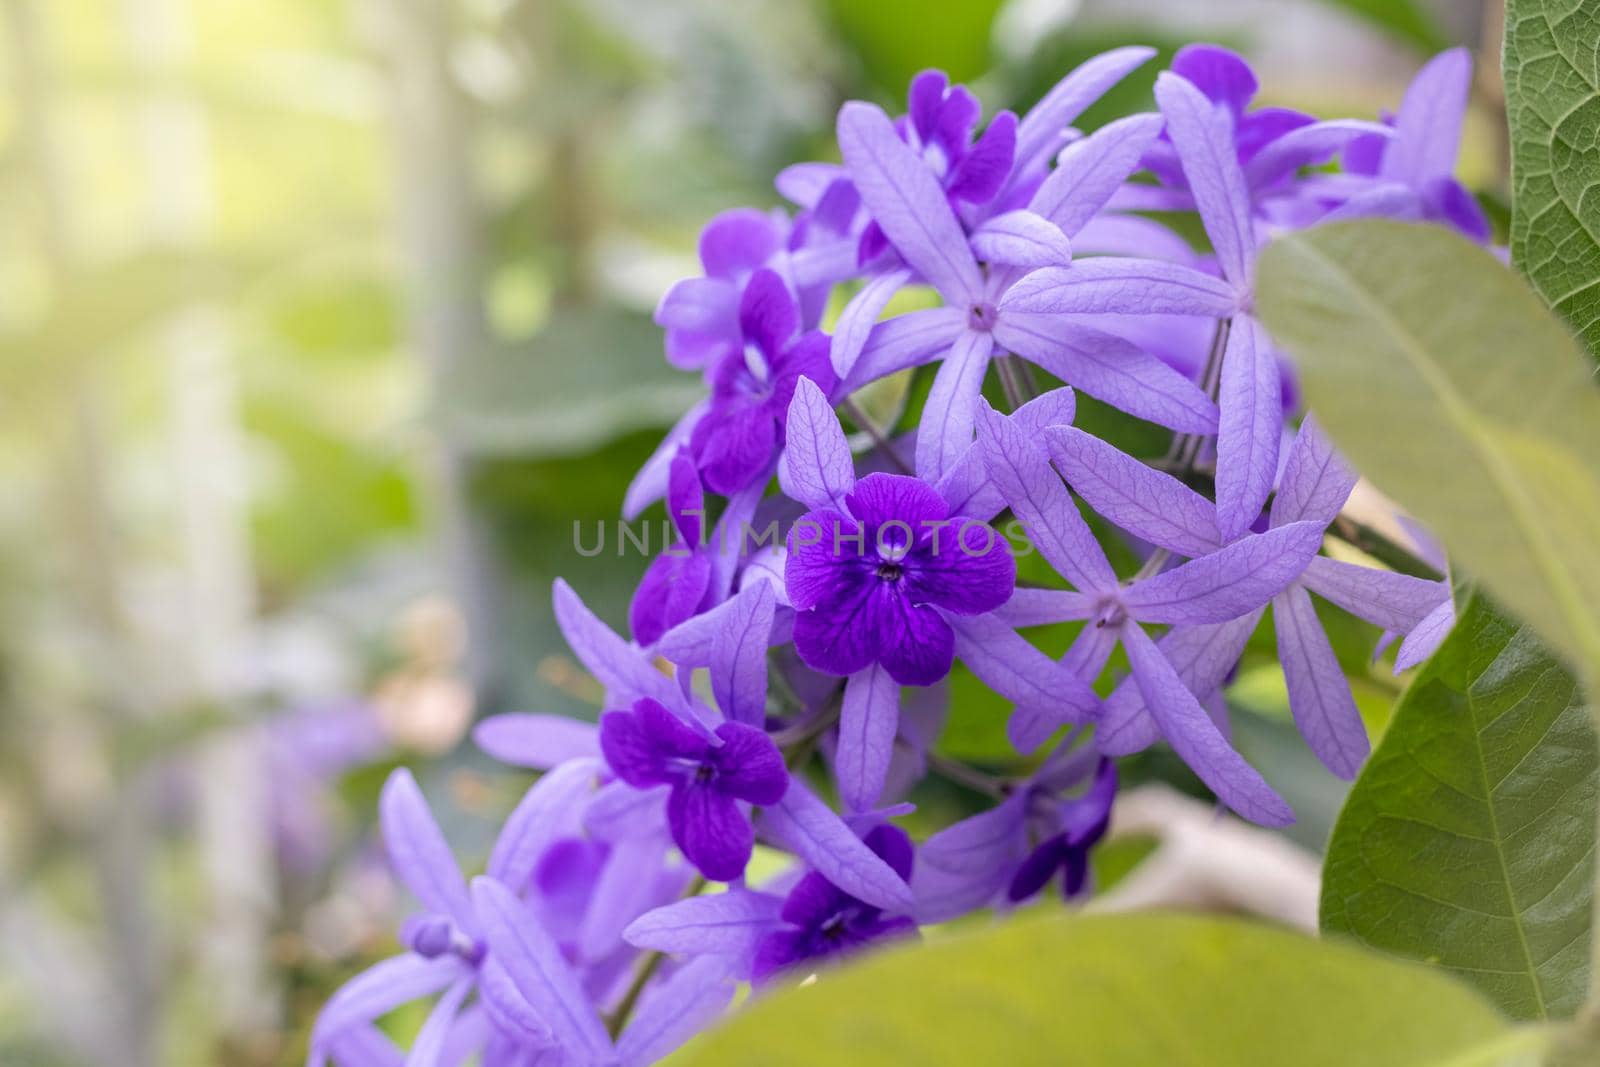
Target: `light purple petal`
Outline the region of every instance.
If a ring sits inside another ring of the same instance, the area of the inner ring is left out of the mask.
[[[497,958],[527,1002],[536,1006],[564,1050],[574,1058],[601,1062],[611,1057],[611,1042],[579,980],[557,946],[524,905],[501,883],[489,877],[478,877],[472,882],[472,897],[483,922],[490,952]]]
[[[475,985],[473,976],[469,975],[459,979],[440,997],[419,1031],[404,1061],[405,1067],[441,1067],[447,1039],[459,1013],[463,1002]]]
[[[1098,512],[1127,531],[1151,543],[1190,557],[1203,555],[1221,546],[1213,504],[1180,481],[1122,452],[1094,436],[1070,426],[1048,427],[1043,434],[1055,464],[1070,486]]]
[[[460,868],[409,769],[398,768],[389,776],[380,798],[380,821],[387,852],[396,875],[427,909],[449,916],[467,935],[477,936],[477,924]]]
[[[632,922],[622,934],[628,943],[640,948],[681,955],[715,954],[742,957],[752,953],[761,937],[778,923],[783,897],[745,889],[731,889],[725,892],[694,896],[649,911]]]
[[[1027,851],[1025,824],[1027,790],[1017,790],[994,808],[958,822],[932,835],[918,850],[911,885],[916,898],[915,917],[920,924],[943,923],[989,903],[1010,878],[1011,870]]]
[[[848,811],[867,812],[876,805],[883,791],[898,725],[900,688],[884,667],[873,665],[850,676],[846,681],[841,709],[835,767],[840,799]]]
[[[866,344],[873,328],[890,300],[911,278],[911,271],[897,270],[881,274],[868,280],[846,305],[836,322],[830,348],[830,359],[834,369],[842,380],[850,374]]]
[[[1154,260],[1116,257],[1099,257],[1075,261],[1070,267],[1047,267],[1034,271],[1009,288],[999,305],[1002,318],[1009,312],[1052,315],[1073,314],[1182,314],[1214,318],[1232,316],[1241,306],[1240,296],[1227,282],[1186,266]]]
[[[832,810],[797,780],[792,782],[782,801],[761,811],[759,819],[763,832],[793,851],[830,882],[849,895],[892,912],[908,914],[915,905],[908,885],[880,858],[861,841]]]
[[[1136,215],[1101,214],[1086,223],[1073,237],[1075,248],[1080,255],[1154,258],[1192,267],[1199,259],[1194,250],[1182,237],[1155,220]]]
[[[1430,657],[1452,630],[1455,622],[1454,603],[1448,596],[1407,634],[1397,653],[1395,667],[1396,674],[1415,665]]]
[[[786,495],[812,509],[840,507],[844,497],[855,485],[853,460],[842,428],[830,402],[819,387],[808,378],[801,378],[788,408],[787,444],[779,469],[780,485]]]
[[[1238,540],[1209,555],[1203,556],[1129,586],[1121,597],[1131,616],[1145,622],[1181,624],[1221,623],[1247,614],[1262,606],[1304,572],[1322,544],[1323,528],[1315,523],[1301,521]]]
[[[984,222],[972,235],[972,247],[979,259],[987,263],[1023,267],[1059,266],[1071,263],[1071,242],[1055,223],[1031,211],[1017,210],[999,215]]]
[[[976,300],[982,291],[982,279],[960,225],[932,172],[899,138],[884,112],[871,104],[855,101],[845,104],[838,117],[837,134],[843,158],[870,213],[903,258],[934,286],[951,304],[962,305]]]
[[[1287,683],[1290,707],[1295,723],[1311,749],[1331,772],[1346,780],[1353,779],[1370,751],[1370,742],[1347,681],[1307,593],[1296,583],[1273,600],[1273,612],[1279,654]]]
[[[657,653],[679,667],[709,667],[713,661],[715,643],[719,633],[731,617],[744,615],[750,610],[749,599],[760,595],[756,586],[777,584],[772,589],[775,599],[781,595],[781,558],[777,572],[762,570],[758,573],[767,577],[759,581],[750,581],[751,567],[746,567],[740,589],[735,595],[712,608],[686,620],[665,634],[655,647]],[[772,634],[776,635],[778,628],[774,621]],[[781,643],[769,638],[769,644]],[[769,552],[762,560],[771,559]]]
[[[1302,423],[1286,458],[1277,493],[1273,500],[1270,516],[1273,525],[1304,520],[1329,525],[1343,507],[1359,477],[1345,462],[1322,431],[1314,416],[1309,414]]]
[[[1052,703],[1048,705],[1019,704],[1007,722],[1006,730],[1008,739],[1020,754],[1030,754],[1047,740],[1061,726],[1073,721],[1060,704]],[[1060,663],[1076,677],[1090,683],[1099,676],[1116,644],[1117,632],[1111,627],[1087,626],[1080,631]]]
[[[1240,315],[1233,319],[1227,342],[1221,374],[1219,402],[1221,416],[1217,444],[1218,455],[1216,485],[1218,527],[1225,539],[1237,537],[1253,524],[1270,495],[1276,473],[1283,419],[1282,398],[1277,362],[1264,333],[1252,317]]]
[[[854,368],[841,388],[841,395],[848,394],[873,381],[902,370],[923,364],[943,355],[966,328],[967,311],[954,306],[912,311],[880,322],[874,327]]]
[[[495,843],[487,865],[487,874],[518,890],[527,886],[542,855],[557,838],[574,831],[572,824],[583,799],[594,792],[601,765],[598,759],[584,759],[566,763],[550,771],[531,787],[507,819]]]
[[[403,1067],[403,1055],[393,1040],[375,1026],[365,1025],[351,1028],[331,1039],[328,1045],[337,1067]],[[319,1065],[325,1061],[320,1057],[320,1050],[314,1046],[308,1059],[308,1064]]]
[[[715,698],[724,715],[733,721],[760,727],[765,718],[767,686],[767,651],[774,618],[775,596],[769,583],[759,583],[730,601],[735,607],[723,617],[713,644],[710,666],[710,677]]]
[[[1387,630],[1407,632],[1414,628],[1442,602],[1450,599],[1449,586],[1443,581],[1431,581],[1389,571],[1326,558],[1317,558],[1307,569],[1303,580],[1307,588],[1354,615]]]
[[[1086,61],[1056,84],[1019,122],[1013,174],[1024,175],[1047,164],[1049,156],[1058,149],[1067,129],[1082,112],[1125,76],[1155,55],[1154,49],[1142,46],[1130,46],[1111,50]]]
[[[557,624],[573,653],[605,688],[607,692],[630,703],[641,697],[650,697],[670,708],[682,708],[684,701],[682,695],[670,679],[652,666],[641,651],[622,639],[589,610],[563,578],[554,582],[553,601]]]
[[[555,1034],[536,1009],[517,988],[508,973],[495,957],[488,956],[478,971],[479,1003],[487,1014],[494,1028],[519,1044],[536,1049],[554,1049],[556,1044]]]
[[[990,476],[1033,542],[1055,569],[1081,591],[1097,592],[1115,589],[1118,583],[1104,553],[1078,511],[1065,485],[1051,468],[1040,441],[1025,435],[1021,427],[984,406],[979,422],[979,434]]]
[[[972,441],[973,421],[993,345],[992,334],[968,330],[958,336],[935,377],[925,405],[916,443],[916,469],[919,477],[933,483],[957,463]]]
[[[1248,188],[1238,162],[1229,120],[1194,85],[1179,75],[1165,72],[1157,76],[1155,96],[1167,123],[1167,132],[1178,152],[1185,176],[1225,277],[1244,292],[1252,286],[1256,246]]]
[[[617,1043],[617,1056],[621,1067],[643,1067],[660,1061],[718,1018],[733,998],[737,989],[727,961],[709,957],[691,961],[647,989]]]
[[[975,442],[962,456],[960,460],[935,486],[950,506],[950,512],[988,522],[1008,505],[992,486],[981,446]],[[1047,392],[1028,401],[1011,415],[1012,420],[1020,426],[1024,434],[1031,437],[1038,436],[1045,427],[1070,424],[1074,418],[1076,405],[1074,391],[1069,387],[1061,387]]]
[[[665,808],[669,787],[664,785],[645,790],[640,790],[619,779],[602,787],[584,812],[583,825],[590,835],[601,840],[613,840],[666,832]]]
[[[1200,626],[1175,627],[1160,639],[1157,647],[1178,674],[1185,687],[1192,693],[1211,693],[1219,688],[1238,660],[1264,612],[1263,608],[1229,622]],[[1159,739],[1159,729],[1150,714],[1135,679],[1130,676],[1121,682],[1104,704],[1104,712],[1096,730],[1096,742],[1105,755],[1125,755],[1141,750]]]
[[[1398,179],[1417,186],[1430,179],[1450,176],[1454,170],[1472,75],[1472,58],[1467,48],[1456,48],[1441,53],[1424,66],[1407,89],[1396,117],[1396,135],[1385,151],[1380,170],[1381,177]]]
[[[1374,135],[1387,139],[1393,136],[1394,130],[1380,123],[1360,120],[1330,120],[1321,121],[1294,129],[1271,142],[1249,160],[1244,169],[1245,179],[1250,188],[1259,189],[1305,166],[1325,162],[1332,158],[1352,140],[1359,136]]]
[[[1085,593],[1055,589],[1023,587],[1014,590],[1012,597],[994,612],[994,617],[1012,627],[1025,627],[1051,624],[1088,618],[1094,611],[1094,599]]]
[[[663,296],[655,312],[655,323],[663,328],[686,330],[700,333],[727,334],[730,341],[735,340],[740,291],[736,286],[722,279],[701,277],[680,280]]]
[[[1139,114],[1117,120],[1090,135],[1068,146],[1029,203],[1030,210],[1053,222],[1068,236],[1074,236],[1099,213],[1128,176],[1137,169],[1143,153],[1161,132],[1164,121],[1159,115]]]
[[[594,723],[560,715],[536,713],[509,713],[490,717],[479,722],[472,731],[473,741],[489,756],[508,765],[543,770],[548,770],[571,759],[599,756],[597,727]]]
[[[1213,433],[1219,416],[1215,405],[1193,382],[1128,339],[1090,327],[1066,322],[1056,315],[1005,312],[995,330],[997,342],[1067,382],[1134,415],[1183,432]]]
[[[1123,643],[1139,687],[1164,737],[1221,801],[1247,819],[1266,826],[1287,825],[1295,820],[1291,808],[1230,745],[1160,651],[1137,624],[1128,624],[1123,631]]]
[[[990,688],[1014,703],[1033,708],[1055,710],[1062,721],[1084,721],[1094,717],[1099,710],[1099,701],[1086,682],[1069,667],[1050,658],[993,616],[962,617],[950,615],[946,617],[955,632],[957,656]]]
[[[346,982],[327,1001],[319,1015],[313,1031],[312,1042],[322,1046],[345,1030],[380,1018],[399,1006],[439,992],[468,971],[467,965],[458,957],[448,956],[426,959],[411,952],[378,962]]]
[[[614,842],[600,874],[591,887],[578,934],[577,944],[579,963],[599,963],[622,945],[624,929],[656,903],[656,876],[664,867],[667,845],[661,838],[650,835],[629,838]]]
[[[688,443],[693,430],[709,407],[709,400],[702,400],[694,405],[668,432],[656,449],[634,477],[625,494],[622,513],[625,520],[632,521],[650,505],[665,495],[669,484],[671,467],[681,445]]]
[[[836,164],[817,162],[804,162],[786,167],[777,174],[774,184],[777,191],[788,200],[802,207],[813,208],[833,183],[848,176],[844,168]]]

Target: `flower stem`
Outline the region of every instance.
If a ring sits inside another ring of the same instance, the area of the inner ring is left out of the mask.
[[[665,958],[665,954],[653,949],[644,956],[627,990],[607,1021],[607,1030],[613,1041],[619,1038],[629,1019],[643,991]],[[683,894],[683,900],[699,895],[708,885],[706,877],[697,875]]]
[[[1003,355],[994,360],[1009,407],[1014,411],[1023,405],[1037,393],[1037,387],[1029,370],[1016,356]]]
[[[933,774],[978,793],[997,799],[1003,799],[1009,791],[1009,784],[1004,779],[987,773],[960,761],[929,751],[925,757],[928,769]]]

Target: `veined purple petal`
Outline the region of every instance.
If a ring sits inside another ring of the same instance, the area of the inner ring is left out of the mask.
[[[1248,188],[1238,162],[1229,120],[1193,84],[1180,75],[1165,72],[1157,76],[1155,96],[1167,123],[1167,132],[1177,150],[1189,186],[1225,277],[1243,292],[1251,290],[1256,246]]]
[[[912,279],[911,272],[906,270],[887,271],[869,279],[844,307],[835,326],[830,349],[830,359],[834,369],[841,379],[847,377],[855,365],[874,327],[883,311],[895,294]]]
[[[1251,316],[1240,315],[1233,318],[1223,358],[1219,398],[1221,413],[1217,444],[1217,523],[1225,540],[1239,536],[1254,523],[1273,488],[1283,421],[1282,396],[1277,362],[1264,332]]]
[[[486,753],[501,763],[547,771],[571,759],[599,757],[597,726],[593,723],[561,715],[534,713],[509,713],[490,717],[479,722],[472,731],[473,741]]]
[[[1244,173],[1248,187],[1258,189],[1305,166],[1325,162],[1332,158],[1354,139],[1361,136],[1376,136],[1387,139],[1393,136],[1394,130],[1380,123],[1360,120],[1328,120],[1294,129],[1268,144],[1245,164]]]
[[[1069,267],[1047,267],[1034,271],[1009,288],[998,305],[1003,319],[1007,313],[1062,314],[1181,314],[1215,318],[1233,315],[1241,306],[1240,296],[1227,282],[1185,266],[1153,260],[1110,257],[1077,260]]]
[[[775,596],[769,583],[759,583],[747,594],[733,598],[734,608],[724,616],[713,644],[710,671],[713,694],[724,715],[732,721],[758,726],[764,721],[767,689],[767,651],[775,610]]]
[[[573,1058],[603,1061],[611,1057],[611,1042],[581,983],[555,943],[510,890],[493,878],[479,877],[472,882],[472,898],[483,923],[490,950],[504,968],[523,997],[540,1012],[563,1049]]]
[[[936,375],[925,405],[917,436],[916,470],[919,476],[931,482],[936,481],[957,462],[972,440],[974,415],[993,345],[993,337],[990,333],[967,330],[958,336]]]
[[[854,487],[855,481],[852,456],[841,426],[832,406],[819,387],[808,378],[802,378],[797,385],[788,410],[787,446],[779,468],[779,482],[785,494],[812,509],[842,506],[843,497]]]
[[[741,888],[690,897],[647,912],[632,922],[622,934],[628,943],[640,948],[681,955],[713,954],[742,957],[753,952],[759,939],[778,923],[784,899],[778,896]]]
[[[594,791],[601,766],[599,759],[580,759],[565,763],[551,770],[530,788],[507,819],[495,843],[487,865],[487,874],[518,891],[527,886],[542,855],[556,839],[572,831],[570,823],[581,808],[581,802]]]
[[[557,624],[573,653],[608,691],[630,702],[641,697],[650,697],[669,707],[682,707],[684,700],[672,681],[652,666],[641,651],[621,639],[591,612],[563,578],[554,582],[553,601]]]
[[[898,725],[900,688],[883,666],[873,665],[850,676],[845,683],[838,733],[835,767],[840,799],[847,810],[854,812],[869,811],[877,804],[883,790],[893,750]]]
[[[474,977],[469,975],[459,979],[446,990],[436,1003],[418,1033],[404,1062],[404,1067],[441,1067],[446,1042],[467,995],[474,988]]]
[[[896,913],[909,913],[915,905],[910,889],[892,868],[866,846],[833,811],[798,781],[794,781],[778,805],[762,809],[760,819],[763,832],[792,850],[840,890],[860,900]]]
[[[984,406],[979,422],[979,434],[990,476],[1033,542],[1056,569],[1081,591],[1100,592],[1117,588],[1117,580],[1104,553],[1078,511],[1065,485],[1050,467],[1041,443],[1022,434],[1020,426]]]
[[[1211,693],[1217,691],[1235,664],[1264,612],[1263,608],[1229,622],[1208,625],[1175,627],[1160,639],[1158,646],[1163,656],[1174,668],[1186,688],[1193,693]],[[1096,730],[1096,743],[1105,755],[1126,755],[1143,749],[1159,739],[1160,732],[1146,705],[1135,679],[1130,676],[1121,682],[1104,704],[1104,711]]]
[[[1071,243],[1060,227],[1048,219],[1027,210],[1016,210],[999,215],[984,222],[972,235],[972,249],[983,262],[1008,266],[1029,267],[1056,266],[1070,264],[1072,256]]]
[[[647,989],[617,1043],[617,1057],[621,1067],[645,1067],[663,1059],[695,1034],[708,1027],[730,1003],[737,989],[726,960],[708,957],[690,961]]]
[[[1396,117],[1396,136],[1385,150],[1380,169],[1380,177],[1399,179],[1417,186],[1432,178],[1452,175],[1458,153],[1460,136],[1469,95],[1472,71],[1472,58],[1467,48],[1455,48],[1441,53],[1424,66],[1407,89]]]
[[[941,188],[931,172],[901,140],[880,108],[855,100],[841,108],[837,130],[840,149],[864,202],[874,218],[904,259],[924,277],[951,303],[960,306],[980,298],[982,279],[962,231]]]
[[[943,355],[966,328],[966,311],[955,306],[912,311],[880,322],[874,327],[852,371],[841,388],[841,395],[850,393],[871,382],[899,371],[926,363]]]
[[[1307,567],[1303,580],[1307,588],[1354,615],[1387,630],[1407,632],[1415,627],[1442,602],[1450,599],[1449,586],[1443,581],[1431,581],[1397,573],[1326,558],[1317,558]]]
[[[1027,790],[1017,790],[994,808],[951,825],[931,836],[919,849],[911,884],[916,898],[915,917],[920,924],[943,923],[991,902],[1009,878],[1012,867],[1020,860],[1027,847],[1025,824]]]
[[[762,595],[757,586],[773,586],[771,581],[751,581],[745,578],[739,591],[720,604],[685,621],[666,633],[656,645],[656,653],[680,668],[708,667],[712,664],[717,636],[733,616],[744,617],[753,607],[751,600]],[[775,639],[780,629],[775,619],[768,640],[769,645],[783,643]],[[772,588],[774,600],[781,594],[781,588]],[[781,586],[781,569],[774,577]]]
[[[1189,557],[1202,556],[1222,545],[1212,504],[1180,481],[1120,451],[1096,437],[1070,426],[1053,426],[1043,432],[1054,462],[1073,490],[1085,499],[1095,510],[1125,530],[1149,542]]]
[[[1330,524],[1343,507],[1359,477],[1345,462],[1322,431],[1314,416],[1309,414],[1302,423],[1286,457],[1278,490],[1271,507],[1270,518],[1273,525],[1304,520]]]
[[[950,198],[972,204],[987,204],[999,191],[1013,169],[1017,126],[1016,116],[1007,110],[995,115],[982,135],[966,152],[950,176],[946,186],[947,193]]]
[[[410,771],[400,767],[389,776],[380,798],[380,821],[387,852],[396,875],[428,910],[447,915],[469,936],[477,936],[478,926],[458,864]]]
[[[331,996],[320,1012],[312,1034],[312,1045],[324,1046],[345,1030],[379,1019],[400,1005],[437,993],[471,970],[458,956],[447,955],[426,959],[411,952],[381,961],[349,980]]]
[[[1087,619],[1094,611],[1094,600],[1089,594],[1073,591],[1023,587],[1015,589],[1011,598],[993,613],[996,618],[1011,627],[1024,627]]]
[[[1301,522],[1278,527],[1260,535],[1250,535],[1215,552],[1130,585],[1121,596],[1130,615],[1144,622],[1182,624],[1220,623],[1255,611],[1302,574],[1320,547],[1324,530],[1317,523]]]
[[[1056,84],[1019,122],[1013,175],[1025,175],[1047,164],[1049,156],[1058,149],[1067,128],[1084,110],[1129,73],[1150,59],[1156,51],[1141,45],[1110,50],[1085,62]]]
[[[1265,781],[1223,738],[1213,722],[1156,646],[1136,623],[1123,627],[1123,640],[1137,684],[1165,738],[1221,801],[1248,820],[1269,826],[1287,825],[1295,820],[1292,810]]]
[[[987,522],[1007,506],[1004,500],[992,486],[981,446],[974,442],[957,463],[935,486],[950,506],[950,512]],[[1075,395],[1069,386],[1048,391],[1030,400],[1014,412],[1011,417],[1028,437],[1036,437],[1048,426],[1071,424],[1075,414]]]
[[[673,789],[668,798],[668,819],[674,840],[684,855],[708,880],[728,882],[742,876],[752,853],[754,833],[750,823],[732,796],[717,789],[691,781]]]
[[[946,616],[956,635],[956,654],[984,683],[1009,700],[1029,707],[1058,709],[1063,721],[1087,721],[1098,713],[1099,701],[1088,684],[1067,666],[1048,657],[992,615],[971,617]]]
[[[1128,339],[1082,325],[1065,322],[1057,315],[1004,311],[994,332],[997,342],[1081,390],[1106,401],[1134,415],[1183,432],[1210,433],[1216,430],[1218,415],[1216,406],[1193,382]]]
[[[1117,120],[1088,136],[1068,146],[1029,203],[1030,210],[1053,222],[1069,237],[1074,236],[1099,213],[1128,176],[1136,170],[1146,149],[1160,133],[1165,121],[1158,115],[1138,114]]]
[[[709,399],[696,403],[667,433],[660,444],[634,477],[625,494],[622,513],[625,520],[632,521],[647,507],[666,494],[669,485],[671,468],[680,448],[688,442],[693,430],[709,408]]]
[[[1292,584],[1272,602],[1278,648],[1288,688],[1290,708],[1296,724],[1309,746],[1329,770],[1345,780],[1353,779],[1370,751],[1369,739],[1349,686],[1308,595],[1299,584]]]
[[[1431,656],[1452,630],[1455,622],[1454,601],[1447,595],[1437,607],[1421,620],[1404,639],[1397,653],[1395,668],[1396,673],[1416,665]]]

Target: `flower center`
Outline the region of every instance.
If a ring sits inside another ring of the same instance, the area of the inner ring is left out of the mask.
[[[758,389],[767,385],[770,377],[770,369],[766,358],[755,344],[746,344],[743,351],[743,359],[746,369],[754,380]]]
[[[836,942],[844,938],[847,919],[846,913],[841,912],[834,915],[824,922],[820,928],[820,935],[825,941]]]
[[[696,784],[704,785],[712,781],[715,776],[715,769],[710,763],[700,763],[695,769],[693,773],[693,779]]]
[[[1126,622],[1128,617],[1125,609],[1120,601],[1109,598],[1098,603],[1094,613],[1091,617],[1096,628],[1113,627],[1119,627]]]
[[[981,332],[987,332],[992,330],[997,320],[997,309],[990,303],[985,302],[972,305],[969,309],[968,324],[971,329]]]
[[[894,582],[899,580],[903,573],[903,568],[900,563],[893,561],[882,561],[877,565],[876,572],[877,577],[888,582]]]

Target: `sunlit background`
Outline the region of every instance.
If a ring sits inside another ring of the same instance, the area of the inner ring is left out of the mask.
[[[1366,118],[1392,106],[1424,56],[1465,41],[1481,58],[1462,176],[1495,210],[1505,174],[1494,2],[1331,0],[2,0],[5,86],[0,113],[0,1064],[275,1064],[299,1060],[316,1007],[343,978],[392,950],[398,901],[372,833],[377,786],[399,761],[415,766],[470,871],[527,777],[494,767],[463,740],[475,716],[513,709],[595,714],[598,690],[565,655],[549,616],[549,583],[562,573],[616,625],[646,559],[574,552],[572,524],[615,517],[628,477],[700,387],[667,369],[649,311],[668,283],[693,272],[697,227],[726,206],[776,204],[770,178],[784,164],[828,154],[834,110],[848,97],[896,100],[916,69],[942,65],[992,105],[1022,109],[1078,60],[1117,44],[1219,40],[1255,60],[1268,102]],[[1290,737],[1280,675],[1243,671],[1231,693],[1244,749],[1294,789],[1301,843],[1319,849],[1343,789]],[[982,759],[1000,713],[960,704],[948,744]],[[1153,62],[1084,121],[1148,107]],[[1363,710],[1385,715],[1395,682],[1373,670]],[[1173,761],[1153,755],[1138,773],[1189,785]]]

